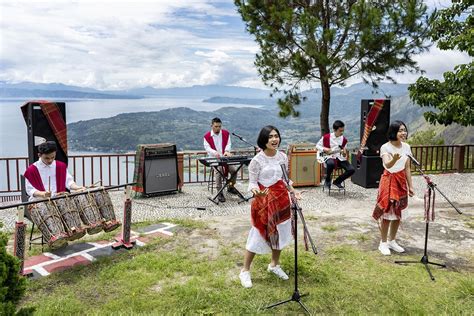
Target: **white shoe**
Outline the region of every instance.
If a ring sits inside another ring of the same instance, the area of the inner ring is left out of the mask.
[[[378,248],[380,252],[384,255],[391,255],[391,254],[388,242],[383,242],[381,240]]]
[[[388,247],[393,250],[399,253],[403,253],[405,251],[404,248],[403,249],[400,245],[399,246],[395,240],[392,240],[388,242]]]
[[[249,271],[241,271],[239,275],[240,280],[243,287],[247,288],[251,288],[252,287],[252,283],[250,273]]]
[[[267,270],[269,272],[271,272],[278,276],[280,278],[284,280],[288,280],[289,278],[287,274],[281,269],[280,265],[277,265],[273,267],[269,264]]]

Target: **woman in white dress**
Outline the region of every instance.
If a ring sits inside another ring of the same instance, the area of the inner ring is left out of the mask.
[[[279,265],[281,250],[292,241],[292,232],[289,190],[294,191],[290,182],[288,188],[283,180],[282,166],[288,171],[288,160],[286,154],[278,150],[281,140],[280,134],[277,128],[269,125],[262,128],[258,137],[257,144],[262,149],[252,160],[249,165],[249,189],[255,197],[252,202],[251,211],[252,228],[249,232],[244,259],[244,266],[239,275],[243,287],[250,288],[252,284],[250,273],[250,267],[255,255],[272,253],[271,261],[266,270],[273,273],[283,280],[288,280],[288,276]],[[296,198],[300,198],[299,192],[295,192]]]
[[[407,138],[408,133],[406,125],[401,121],[395,121],[389,125],[388,134],[389,141],[381,146],[380,153],[385,170],[380,179],[377,203],[373,212],[373,218],[381,221],[380,229],[381,233],[381,239],[378,250],[384,255],[391,255],[391,249],[397,252],[404,252],[404,250],[395,240],[402,216],[402,212],[408,205],[408,196],[414,196],[410,166],[410,160],[408,155],[412,155],[410,145],[404,142]]]

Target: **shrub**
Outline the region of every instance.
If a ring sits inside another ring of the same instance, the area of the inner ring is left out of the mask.
[[[26,279],[19,274],[20,266],[19,260],[15,257],[7,253],[6,248],[8,241],[8,235],[4,232],[0,231],[0,315],[16,315],[16,306],[22,297],[26,289]],[[24,314],[29,312],[22,310],[18,313]],[[0,222],[0,228],[4,225]]]

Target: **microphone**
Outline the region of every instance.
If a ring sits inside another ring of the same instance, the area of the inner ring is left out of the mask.
[[[234,136],[238,137],[239,139],[243,140],[243,137],[233,132],[231,134]]]
[[[283,162],[281,165],[280,163],[281,170],[282,168],[283,178],[284,182],[288,185],[289,183],[289,179],[286,166]]]
[[[421,165],[412,155],[408,154],[407,155],[414,164],[421,167]]]

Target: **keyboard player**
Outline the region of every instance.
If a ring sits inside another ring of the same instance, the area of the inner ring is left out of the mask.
[[[210,157],[219,158],[233,156],[230,152],[232,147],[230,135],[228,131],[222,128],[222,122],[220,118],[216,117],[211,120],[211,130],[207,132],[204,136],[203,144],[209,158]],[[237,175],[237,167],[229,165],[221,168],[223,168],[222,172],[226,177],[230,172],[231,179],[229,180],[228,193],[237,194],[236,190],[234,187]],[[217,171],[215,174],[217,190],[219,191],[222,187],[223,181],[221,174]],[[225,198],[222,192],[218,197],[219,202],[225,202]]]

